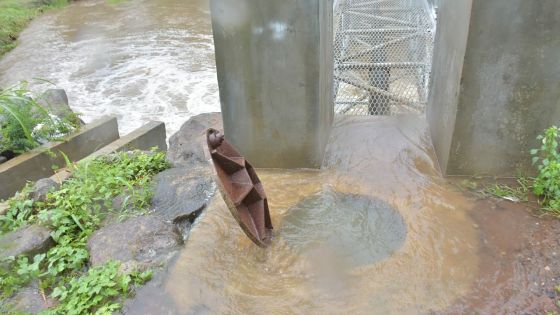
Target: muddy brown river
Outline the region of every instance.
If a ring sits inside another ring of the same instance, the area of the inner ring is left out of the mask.
[[[195,224],[188,240],[173,262],[125,303],[124,313],[129,314],[537,314],[556,310],[558,295],[553,288],[560,283],[560,224],[554,219],[537,217],[525,206],[481,196],[462,189],[459,180],[443,179],[439,173],[424,119],[416,115],[380,118],[354,117],[339,118],[332,133],[323,168],[319,170],[258,170],[268,194],[275,235],[272,246],[265,250],[255,247],[244,235],[218,195]],[[88,121],[105,114],[118,116],[121,132],[127,133],[150,119],[165,121],[170,135],[194,114],[219,110],[219,105],[208,6],[205,0],[131,0],[112,6],[101,0],[77,1],[62,10],[48,12],[37,19],[22,33],[18,47],[0,60],[0,86],[6,86],[23,79],[43,78],[68,91],[72,107]],[[32,87],[42,89],[51,85],[39,82]]]
[[[74,2],[65,8],[48,12],[37,18],[21,35],[17,47],[0,60],[0,87],[7,87],[21,80],[29,80],[36,91],[56,86],[67,91],[72,109],[82,114],[83,119],[88,122],[102,115],[114,115],[118,117],[121,132],[126,134],[149,120],[165,121],[169,136],[177,131],[182,123],[190,117],[199,113],[219,111],[219,101],[214,59],[214,52],[208,4],[206,0],[133,0],[111,5],[105,0],[85,0]],[[49,80],[52,84],[31,80],[34,78]]]

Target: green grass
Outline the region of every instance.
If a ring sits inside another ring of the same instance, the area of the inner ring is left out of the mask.
[[[111,5],[116,5],[124,2],[128,2],[130,0],[106,0],[107,3]]]
[[[560,128],[556,126],[552,126],[537,137],[541,144],[539,148],[532,149],[530,152],[533,158],[533,163],[536,167],[537,171],[536,177],[530,178],[518,176],[517,181],[517,185],[505,185],[497,183],[485,186],[481,192],[485,195],[505,199],[516,202],[529,202],[531,193],[533,193],[536,200],[542,213],[551,215],[560,218]],[[476,189],[476,183],[470,185],[471,181],[465,181],[462,186],[471,190]]]
[[[118,273],[118,262],[111,262],[95,268],[88,268],[89,253],[86,246],[89,236],[101,226],[101,222],[112,212],[112,199],[126,191],[129,196],[128,203],[140,210],[148,208],[151,200],[151,180],[153,176],[169,167],[163,152],[137,153],[132,154],[122,153],[118,155],[83,161],[75,165],[70,165],[73,175],[57,190],[49,193],[45,202],[32,202],[25,191],[10,200],[8,212],[0,218],[0,234],[12,231],[25,224],[36,223],[51,227],[51,235],[56,245],[45,253],[37,255],[31,259],[24,257],[12,257],[0,263],[0,303],[33,280],[38,280],[41,289],[59,302],[55,308],[44,314],[103,314],[110,313],[120,308],[119,300],[126,297],[134,284],[139,284],[149,279],[150,274],[133,272],[126,274]]]
[[[43,11],[51,8],[60,7],[67,4],[69,0],[0,0],[0,57],[16,46],[17,39],[20,33],[36,15]]]
[[[483,193],[494,197],[509,200],[515,202],[528,202],[532,183],[531,179],[523,176],[518,176],[516,180],[517,185],[513,186],[513,185],[498,184],[498,183],[487,186],[483,188]]]

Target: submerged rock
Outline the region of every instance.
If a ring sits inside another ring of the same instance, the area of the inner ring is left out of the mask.
[[[172,136],[169,141],[169,148],[167,154],[167,159],[176,166],[181,166],[186,167],[201,164],[207,164],[206,159],[204,155],[203,146],[206,142],[206,131],[208,128],[223,129],[221,114],[219,113],[207,113],[192,117],[192,118],[182,125],[181,129]]]
[[[121,223],[114,223],[101,228],[92,235],[89,240],[87,246],[90,253],[90,262],[94,267],[105,263],[111,260],[117,260],[122,262],[124,270],[142,270],[163,265],[169,260],[182,243],[180,236],[175,231],[172,223],[164,222],[161,217],[154,215],[149,215],[131,218]]]
[[[36,225],[30,225],[32,226],[27,226],[6,234],[0,237],[0,260],[12,256],[17,257],[15,256],[25,255],[31,257],[37,254],[45,252],[52,247],[54,243],[50,235],[50,230],[42,226]]]
[[[30,196],[34,201],[45,201],[48,193],[59,188],[60,184],[49,178],[44,178],[39,180],[34,184]]]

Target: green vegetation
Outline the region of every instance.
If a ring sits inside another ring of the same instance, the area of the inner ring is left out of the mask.
[[[111,262],[99,267],[91,268],[86,272],[89,255],[86,246],[88,238],[111,212],[123,209],[112,209],[112,199],[124,193],[128,195],[126,203],[141,211],[149,206],[151,198],[150,183],[153,176],[169,167],[164,153],[152,151],[151,153],[125,153],[83,161],[72,167],[72,177],[62,184],[58,190],[49,193],[45,202],[30,202],[27,189],[9,201],[10,206],[6,215],[0,217],[0,234],[14,230],[23,224],[37,223],[50,227],[52,231],[51,235],[56,245],[45,254],[37,255],[30,261],[25,257],[11,257],[8,261],[0,262],[0,300],[9,296],[34,279],[39,280],[41,288],[59,301],[58,305],[45,314],[107,314],[119,308],[118,297],[125,297],[130,291],[132,285],[141,283],[149,279],[150,274],[133,272],[129,274],[118,273],[118,263]]]
[[[119,4],[125,2],[130,1],[128,0],[106,0],[108,4],[113,5]]]
[[[559,150],[560,130],[556,125],[544,130],[544,134],[537,137],[541,144],[540,148],[534,149],[530,152],[533,157],[533,163],[537,168],[537,176],[534,178],[529,178],[522,176],[518,176],[517,181],[517,185],[513,187],[509,185],[495,184],[485,187],[482,192],[484,194],[513,201],[529,202],[530,192],[533,192],[536,197],[542,211],[560,217],[560,154]],[[471,188],[467,184],[463,184],[464,187]]]
[[[47,9],[55,7],[59,7],[67,4],[69,0],[0,0],[0,57],[12,49],[16,46],[16,41],[20,33],[37,14]]]
[[[27,82],[23,82],[15,86],[0,91],[0,154],[14,155],[19,154],[34,148],[45,142],[59,139],[63,136],[79,128],[79,119],[75,113],[69,113],[62,118],[56,116],[50,113],[49,109],[45,108],[38,104],[36,100],[42,96],[33,96],[29,90]]]
[[[538,138],[541,142],[541,148],[530,151],[533,156],[533,164],[537,164],[538,174],[533,183],[533,190],[536,195],[541,198],[544,210],[552,213],[557,216],[560,215],[560,156],[558,144],[559,136],[559,127],[553,126],[545,131],[544,135],[540,135]]]
[[[128,274],[119,273],[119,263],[113,261],[101,266],[95,267],[88,270],[87,274],[80,277],[71,279],[68,284],[56,287],[53,291],[52,296],[59,299],[60,304],[51,310],[44,312],[46,314],[66,314],[70,315],[89,314],[111,314],[116,310],[120,309],[121,305],[114,301],[115,298],[128,295],[131,290],[131,285],[140,285],[150,280],[152,275],[151,271],[141,273],[135,272]]]
[[[508,185],[500,184],[495,184],[485,187],[483,193],[499,198],[501,198],[516,202],[529,202],[529,195],[531,188],[531,179],[523,176],[518,176],[516,179],[517,184],[515,188]]]

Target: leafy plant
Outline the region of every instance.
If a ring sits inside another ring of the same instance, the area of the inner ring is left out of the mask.
[[[43,261],[45,257],[44,253],[35,256],[32,263],[28,258],[24,256],[18,258],[10,257],[0,261],[0,288],[3,288],[0,292],[0,300],[8,297],[11,295],[21,287],[40,275],[40,265]]]
[[[123,153],[83,161],[72,166],[72,177],[62,184],[59,189],[48,194],[45,202],[31,202],[25,193],[9,200],[10,207],[6,216],[0,216],[0,221],[3,231],[10,231],[25,223],[38,222],[53,229],[51,235],[56,244],[44,255],[38,256],[31,262],[24,257],[15,258],[8,264],[0,264],[0,289],[5,295],[1,299],[12,294],[31,279],[39,279],[41,287],[49,291],[55,284],[57,288],[52,294],[61,304],[47,314],[104,314],[115,310],[119,304],[113,302],[116,292],[110,288],[115,287],[118,294],[128,292],[130,282],[138,283],[149,278],[148,274],[133,273],[128,275],[116,274],[116,265],[93,268],[84,276],[78,277],[86,269],[89,256],[86,246],[88,237],[98,228],[105,217],[111,210],[113,198],[124,193],[129,195],[129,202],[137,209],[147,208],[151,198],[150,182],[154,175],[170,167],[164,153],[153,151],[149,153],[136,152],[132,153]]]
[[[29,197],[32,187],[28,184],[19,192],[12,198],[8,202],[9,206],[8,210],[6,214],[0,217],[0,235],[3,233],[14,230],[19,227],[23,225],[32,219],[34,212],[34,201]]]
[[[132,285],[139,285],[144,283],[151,278],[151,272],[123,274],[119,272],[120,263],[112,261],[98,267],[90,268],[86,274],[78,278],[71,279],[68,284],[59,286],[53,290],[52,297],[57,298],[60,304],[54,308],[43,313],[45,315],[66,314],[70,315],[89,314],[111,314],[123,306],[114,299],[119,297],[126,296],[130,293]]]
[[[28,83],[24,81],[19,84],[4,90],[0,90],[0,153],[5,152],[10,152],[15,154],[19,154],[34,148],[43,143],[54,140],[58,140],[63,136],[75,130],[79,127],[79,120],[76,115],[70,113],[62,118],[56,116],[52,114],[38,103],[28,88]]]
[[[533,164],[537,164],[538,174],[534,181],[533,190],[536,195],[542,198],[542,202],[546,210],[553,212],[560,215],[560,156],[558,144],[559,136],[559,129],[556,125],[545,130],[544,134],[537,137],[541,142],[541,147],[530,151],[533,156]]]

